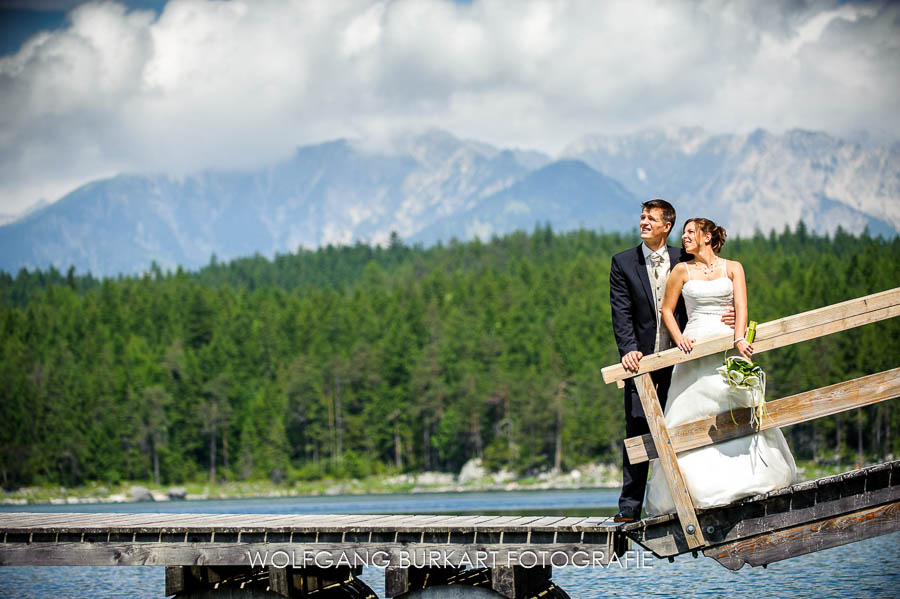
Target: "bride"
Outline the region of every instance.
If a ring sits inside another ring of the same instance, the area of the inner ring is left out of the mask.
[[[719,258],[718,254],[725,241],[725,230],[706,218],[694,218],[685,222],[682,239],[684,248],[695,259],[677,265],[669,276],[662,308],[662,317],[672,339],[682,351],[689,352],[696,340],[732,332],[730,327],[722,323],[721,316],[733,303],[735,311],[735,337],[745,330],[748,321],[747,294],[743,268],[740,263]],[[770,491],[793,484],[796,474],[796,465],[780,429],[770,429],[755,434],[680,453],[678,463],[696,508],[727,504],[740,498]],[[731,388],[715,369],[722,364],[722,355],[716,354],[676,365],[672,376],[668,402],[664,413],[667,427],[673,427],[751,405],[750,390]],[[652,515],[674,512],[675,506],[662,471],[656,459],[647,488],[646,509]],[[689,319],[684,331],[680,331],[673,313],[680,295],[685,299]],[[748,360],[752,358],[753,347],[741,336],[735,340],[735,349]]]

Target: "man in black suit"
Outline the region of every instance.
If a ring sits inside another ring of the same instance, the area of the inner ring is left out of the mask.
[[[666,245],[666,239],[675,222],[676,214],[674,209],[666,200],[655,199],[643,203],[640,221],[641,245],[613,255],[610,273],[610,299],[613,328],[623,367],[632,371],[638,371],[640,360],[644,355],[659,352],[674,346],[661,319],[661,309],[669,272],[678,263],[693,258],[681,249]],[[618,522],[634,521],[640,518],[648,471],[649,463],[631,464],[623,449],[623,486],[619,501],[619,512],[614,519]],[[642,435],[650,432],[633,378],[625,381],[624,397],[626,438]],[[656,386],[661,407],[665,408],[673,367],[652,371],[651,377]],[[674,314],[680,328],[684,329],[687,319],[683,298],[679,298]],[[722,320],[733,326],[733,311]]]

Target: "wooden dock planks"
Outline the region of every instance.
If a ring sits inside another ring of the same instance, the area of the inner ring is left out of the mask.
[[[520,516],[383,515],[162,514],[54,513],[0,513],[0,565],[224,565],[247,566],[256,552],[266,555],[282,552],[293,557],[306,552],[336,560],[382,552],[390,564],[402,563],[405,555],[421,560],[437,553],[462,563],[503,564],[526,552],[556,553],[558,558],[589,552],[607,560],[612,556],[616,527],[605,518]]]

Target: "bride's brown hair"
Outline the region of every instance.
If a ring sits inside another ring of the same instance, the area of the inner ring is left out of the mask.
[[[725,243],[726,235],[726,230],[722,227],[717,225],[711,220],[704,218],[690,218],[684,223],[683,231],[689,223],[693,222],[702,233],[711,235],[710,245],[714,253],[718,254]]]

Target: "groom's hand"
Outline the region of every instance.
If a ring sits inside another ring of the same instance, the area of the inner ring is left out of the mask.
[[[735,325],[735,311],[733,306],[729,307],[728,311],[722,315],[721,320],[723,323],[734,329]]]
[[[642,352],[638,351],[631,351],[624,355],[621,361],[622,364],[625,369],[636,373],[639,369],[639,361],[643,356]]]

